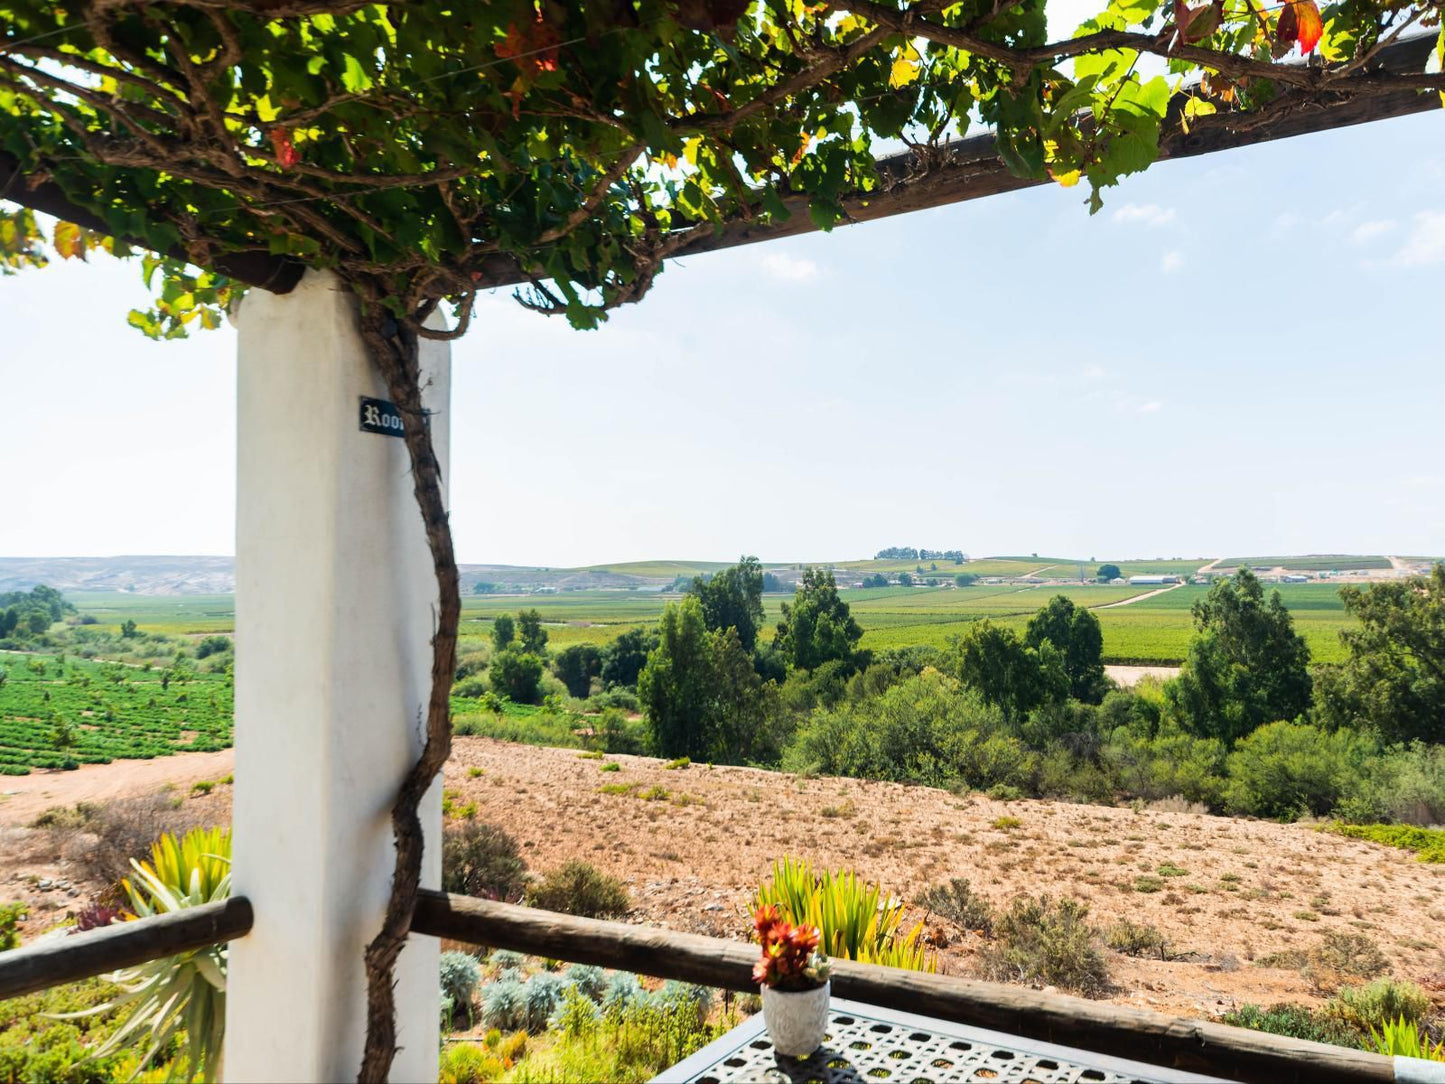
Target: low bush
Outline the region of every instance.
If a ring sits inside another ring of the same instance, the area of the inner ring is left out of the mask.
[[[1419,1026],[1432,1007],[1430,996],[1424,989],[1413,983],[1380,979],[1364,985],[1343,987],[1324,1009],[1327,1014],[1364,1035],[1400,1021]]]
[[[1277,721],[1260,727],[1238,742],[1226,761],[1229,778],[1225,793],[1225,806],[1232,814],[1294,819],[1304,815],[1324,816],[1359,787],[1359,780],[1367,778],[1380,747],[1376,739],[1345,728],[1330,733],[1311,725]]]
[[[1303,973],[1319,990],[1328,991],[1337,989],[1352,979],[1373,979],[1388,973],[1389,963],[1376,942],[1366,935],[1332,931],[1325,934],[1317,945],[1307,952]]]
[[[544,970],[535,974],[523,985],[522,994],[524,1010],[524,1026],[527,1031],[537,1033],[546,1030],[548,1022],[561,1004],[567,984],[559,975]]]
[[[1287,1037],[1357,1048],[1361,1045],[1358,1033],[1337,1020],[1303,1005],[1280,1003],[1266,1009],[1249,1003],[1223,1016],[1222,1023]]]
[[[986,977],[998,981],[1048,984],[1089,996],[1098,996],[1109,988],[1108,966],[1098,946],[1098,934],[1087,920],[1088,906],[1068,897],[1055,902],[1046,896],[1016,898],[994,924],[995,939],[985,947],[979,961]]]
[[[1156,927],[1125,919],[1109,927],[1104,934],[1105,944],[1114,951],[1127,956],[1157,958],[1163,960],[1168,959],[1169,942]]]
[[[481,1013],[483,1022],[487,1027],[507,1031],[523,1030],[525,1023],[525,1003],[522,983],[515,978],[503,978],[488,984],[481,991]]]
[[[523,897],[527,881],[526,867],[515,839],[497,825],[471,820],[449,824],[443,830],[442,851],[442,883],[444,891],[481,898],[515,903]]]
[[[1327,831],[1352,838],[1365,840],[1414,851],[1422,862],[1445,863],[1445,829],[1432,829],[1403,825],[1371,824],[1346,824],[1336,823],[1323,827]]]
[[[619,880],[603,873],[591,864],[578,860],[573,860],[548,874],[529,891],[527,902],[533,907],[586,917],[601,918],[614,917],[625,913],[629,906],[627,891]]]
[[[440,989],[443,997],[450,999],[454,1009],[465,1008],[470,1021],[472,1002],[481,978],[481,967],[479,961],[469,953],[454,951],[441,953],[439,964]]]
[[[109,1084],[128,1075],[122,1068],[134,1057],[123,1052],[96,1057],[96,1049],[127,1017],[126,1009],[113,1006],[96,1013],[92,1011],[115,1000],[124,991],[98,978],[0,1002],[0,1081],[17,1084]],[[167,1044],[162,1053],[162,1061],[174,1056],[175,1044]],[[85,1013],[72,1019],[56,1019],[62,1014]]]
[[[916,899],[916,905],[933,913],[963,929],[973,930],[986,935],[992,932],[995,918],[994,908],[986,898],[973,891],[968,878],[953,878],[948,883],[931,886],[923,891]]]
[[[70,820],[56,825],[57,830],[75,837],[73,842],[64,845],[64,854],[78,867],[85,878],[117,889],[121,880],[132,875],[131,858],[143,858],[163,835],[183,836],[191,829],[203,826],[210,818],[179,799],[158,794],[115,800],[99,806],[80,805],[76,807],[81,823],[77,829]]]

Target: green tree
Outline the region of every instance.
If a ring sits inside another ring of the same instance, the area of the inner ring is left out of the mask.
[[[976,582],[979,578],[978,574],[968,573],[959,573],[954,576],[954,582],[956,587],[963,588],[970,586]]]
[[[638,696],[646,711],[655,751],[661,756],[706,759],[712,745],[712,648],[699,599],[689,595],[677,602],[667,603],[658,625],[658,644],[650,653],[638,679]]]
[[[553,662],[554,673],[567,687],[572,696],[581,699],[589,695],[592,678],[600,675],[602,663],[602,651],[595,644],[573,644],[556,655]]]
[[[545,655],[548,633],[544,626],[539,611],[534,608],[529,610],[519,612],[517,616],[517,634],[523,651],[538,655]]]
[[[1312,684],[1308,669],[1309,651],[1304,639],[1295,633],[1292,619],[1277,590],[1266,602],[1262,586],[1251,571],[1242,567],[1233,578],[1217,581],[1192,610],[1196,630],[1179,677],[1166,686],[1166,701],[1185,727],[1197,735],[1218,738],[1228,746],[1268,722],[1296,719],[1310,707]]]
[[[1061,652],[1049,641],[1036,648],[1028,647],[1013,630],[984,619],[972,623],[952,641],[954,674],[963,685],[975,689],[987,702],[1000,708],[1011,722],[1019,722],[1032,710],[1044,704],[1063,700],[1068,696],[1069,682]]]
[[[122,637],[127,639],[136,637],[138,631],[136,621],[128,619],[120,625],[120,632]]]
[[[755,648],[759,628],[764,616],[762,601],[764,577],[757,557],[743,556],[738,564],[715,574],[709,579],[699,576],[694,578],[688,591],[698,598],[702,606],[705,622],[709,630],[736,629],[739,641],[749,653]]]
[[[898,583],[900,586],[911,587],[914,581],[913,575],[905,571],[898,572]]]
[[[1118,578],[1122,578],[1122,572],[1118,565],[1110,563],[1099,565],[1096,575],[1097,581],[1106,583]]]
[[[852,661],[863,630],[851,616],[848,604],[839,597],[834,577],[830,571],[808,568],[804,572],[791,604],[784,603],[774,642],[776,652],[792,667],[810,670],[830,660]]]
[[[1077,699],[1094,704],[1100,703],[1107,688],[1102,657],[1103,639],[1100,624],[1096,616],[1086,608],[1077,606],[1068,596],[1056,595],[1029,621],[1025,635],[1026,646],[1037,649],[1047,640],[1062,654],[1064,669],[1069,678],[1070,694]]]
[[[543,660],[538,656],[526,651],[515,643],[494,655],[489,670],[489,679],[492,692],[521,704],[537,704],[540,700],[540,684],[544,669]]]
[[[515,624],[512,617],[506,614],[498,614],[493,620],[491,635],[492,643],[497,651],[505,650],[515,639]]]
[[[648,655],[658,645],[658,635],[656,629],[639,627],[623,632],[604,648],[600,675],[607,688],[635,688],[641,672],[647,661]]]
[[[33,635],[41,635],[47,631],[51,623],[50,614],[45,610],[32,610],[27,615],[27,629]]]
[[[1317,705],[1320,721],[1331,727],[1350,726],[1374,729],[1387,742],[1418,740],[1445,744],[1445,563],[1437,563],[1428,576],[1374,584],[1365,588],[1346,586],[1339,592],[1347,611],[1360,621],[1359,627],[1339,633],[1348,655],[1343,663],[1317,670]]]

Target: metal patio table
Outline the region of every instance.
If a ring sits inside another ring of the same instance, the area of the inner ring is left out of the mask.
[[[1011,1084],[1221,1084],[1223,1078],[1202,1076],[836,998],[830,1004],[827,1038],[821,1048],[807,1059],[787,1058],[774,1053],[760,1012],[686,1059],[654,1078],[654,1084],[723,1084],[755,1081],[782,1084],[864,1084],[966,1081]]]

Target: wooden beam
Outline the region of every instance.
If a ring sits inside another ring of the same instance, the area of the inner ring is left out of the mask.
[[[1383,1084],[1396,1080],[1392,1059],[1371,1053],[1012,986],[834,960],[833,991],[840,997],[1157,1065],[1215,1075],[1252,1084]],[[413,917],[412,932],[542,956],[740,991],[756,991],[750,975],[757,950],[749,944],[629,924],[589,919],[423,890]]]
[[[1175,160],[1433,110],[1441,111],[1439,93],[1407,90],[1381,94],[1361,94],[1317,102],[1297,90],[1284,93],[1266,110],[1256,113],[1220,113],[1194,119],[1188,133],[1178,131],[1161,142],[1160,161]],[[864,198],[852,197],[843,201],[848,217],[838,225],[851,225],[1039,186],[1054,182],[1011,175],[998,156],[992,133],[943,144],[927,166],[912,150],[878,160],[877,167],[884,181],[883,189]],[[806,198],[783,200],[791,215],[787,220],[765,224],[737,220],[681,249],[680,257],[815,232]],[[1436,39],[1428,35],[1394,43],[1379,53],[1379,70],[1392,73],[1422,72]],[[1171,103],[1169,117],[1177,119],[1188,96],[1180,94]],[[523,281],[519,276],[491,283],[500,286]]]
[[[36,943],[0,953],[0,1001],[53,986],[103,974],[186,951],[202,948],[244,936],[253,926],[253,911],[246,897],[234,897],[224,901],[65,936],[44,939]]]

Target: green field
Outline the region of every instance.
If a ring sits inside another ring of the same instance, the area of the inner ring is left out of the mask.
[[[149,758],[181,751],[210,751],[231,745],[232,687],[229,675],[171,671],[67,658],[62,665],[56,656],[0,652],[0,666],[8,675],[0,690],[0,774],[22,774],[31,768],[60,768],[68,755],[79,763],[105,763],[118,758]],[[63,727],[71,731],[74,741],[68,753],[57,751],[56,730]]]
[[[1221,560],[1219,569],[1230,569],[1245,565],[1254,568],[1272,568],[1281,567],[1294,571],[1322,571],[1388,569],[1392,567],[1391,562],[1383,556],[1339,555],[1324,555],[1243,557],[1232,557]]]
[[[1183,586],[1122,607],[1113,604],[1153,590],[1143,586],[998,584],[967,587],[848,589],[841,592],[865,632],[862,646],[876,650],[922,644],[942,647],[969,622],[984,617],[1021,630],[1033,613],[1057,593],[1096,611],[1104,631],[1106,658],[1112,661],[1172,663],[1184,658],[1192,632],[1191,605],[1208,590],[1201,586]],[[654,623],[673,595],[625,590],[594,590],[520,596],[469,596],[464,599],[461,631],[464,650],[487,639],[495,615],[536,607],[547,624],[550,646],[558,650],[576,643],[605,644],[627,628]],[[95,615],[106,626],[132,618],[145,631],[181,636],[233,631],[233,604],[230,596],[186,596],[144,597],[86,592],[73,596],[81,612]],[[1317,661],[1334,661],[1343,656],[1337,633],[1353,624],[1341,605],[1336,584],[1283,584],[1277,587]],[[785,595],[766,595],[764,638],[771,637]]]

